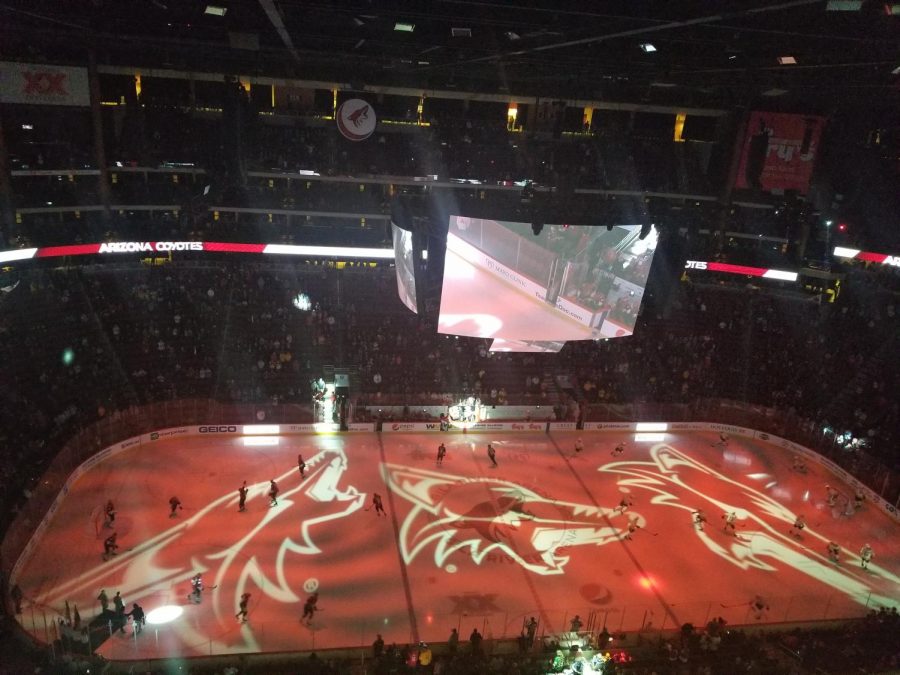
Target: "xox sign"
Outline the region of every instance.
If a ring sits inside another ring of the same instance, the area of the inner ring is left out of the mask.
[[[0,103],[47,105],[90,106],[87,68],[57,66],[46,64],[32,64],[12,62],[0,62]]]

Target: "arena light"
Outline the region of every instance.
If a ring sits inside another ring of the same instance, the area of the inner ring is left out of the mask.
[[[340,431],[340,425],[336,423],[321,422],[313,423],[313,428],[315,433],[334,433]]]
[[[227,9],[226,7],[214,5],[207,5],[204,13],[208,15],[212,15],[222,17],[226,15]]]
[[[29,259],[34,257],[38,250],[37,248],[27,248],[25,249],[18,249],[6,251],[0,251],[0,263]]]
[[[411,23],[403,22],[396,22],[394,28],[395,31],[400,32],[405,32],[412,33],[415,29],[415,25]]]
[[[882,253],[871,252],[842,247],[834,247],[833,256],[859,260],[866,262],[877,263],[896,267],[900,267],[900,255],[893,255]]]
[[[196,241],[123,241],[65,245],[0,251],[0,263],[37,258],[90,255],[162,253],[200,252],[296,255],[312,257],[333,258],[394,259],[393,249],[328,246],[317,246],[252,243]]]
[[[767,278],[791,281],[796,281],[797,277],[797,273],[779,270],[771,269],[762,274],[763,278]]]
[[[762,268],[724,263],[707,261],[703,261],[687,260],[684,269],[689,270],[702,270],[712,272],[717,272],[751,276],[789,281],[796,281],[798,277],[798,273],[789,271],[766,268]]]
[[[371,248],[326,246],[289,245],[277,244],[267,244],[263,252],[264,254],[287,255],[303,255],[321,257],[378,259],[394,259],[394,253],[392,248],[379,249]]]
[[[292,303],[295,308],[301,311],[308,311],[312,308],[312,304],[309,296],[303,293],[299,293],[293,298]]]
[[[157,625],[173,622],[183,614],[183,607],[175,605],[166,605],[149,611],[145,616],[146,624]]]
[[[664,432],[668,430],[668,424],[659,422],[638,422],[635,427],[635,431],[640,432]]]
[[[280,425],[271,425],[261,424],[259,425],[243,425],[243,435],[278,435],[280,432]]]
[[[276,436],[247,436],[242,438],[242,442],[245,447],[256,447],[277,446],[280,442],[280,437]]]

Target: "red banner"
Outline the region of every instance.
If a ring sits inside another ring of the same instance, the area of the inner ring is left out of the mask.
[[[822,117],[756,111],[751,113],[741,155],[735,187],[741,189],[754,189],[764,191],[796,190],[804,195],[808,189],[825,121]]]

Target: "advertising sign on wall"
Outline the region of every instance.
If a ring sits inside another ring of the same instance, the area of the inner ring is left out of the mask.
[[[58,66],[45,64],[33,64],[9,62],[0,62],[0,102],[15,104],[89,106],[90,102],[87,69],[83,68]]]
[[[825,119],[814,116],[753,111],[750,117],[741,155],[735,187],[742,189],[752,189],[769,192],[776,191],[795,190],[803,194],[808,191]]]

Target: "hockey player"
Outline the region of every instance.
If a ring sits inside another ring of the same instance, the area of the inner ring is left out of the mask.
[[[627,532],[624,536],[624,539],[630,541],[634,538],[632,536],[640,526],[637,518],[633,518],[629,520],[627,528]]]
[[[104,589],[100,593],[97,598],[101,605],[101,612],[105,613],[109,608],[109,598]]]
[[[831,486],[826,484],[826,499],[828,507],[833,507],[836,505],[839,494],[838,491]]]
[[[438,446],[437,453],[436,463],[438,466],[442,466],[442,462],[446,455],[446,448],[443,442]]]
[[[118,632],[125,635],[125,627],[127,623],[124,602],[119,591],[117,591],[113,599],[115,616],[112,622],[112,626],[118,628]]]
[[[808,471],[807,467],[803,459],[798,455],[794,455],[792,459],[792,470],[805,475]]]
[[[857,511],[861,509],[865,500],[865,494],[860,490],[858,488],[854,496],[853,505],[854,511]]]
[[[794,523],[788,532],[790,536],[793,536],[798,539],[802,538],[802,532],[806,526],[805,517],[803,514],[797,516]]]
[[[305,478],[306,464],[302,456],[302,454],[298,454],[298,467],[301,477],[301,478]]]
[[[105,518],[104,527],[109,528],[113,528],[113,523],[115,519],[116,513],[114,505],[112,500],[108,500],[105,509]]]
[[[274,479],[270,479],[270,488],[269,492],[270,502],[270,506],[278,506],[277,497],[279,493],[279,489]]]
[[[837,564],[839,562],[840,546],[835,542],[831,540],[827,546],[828,558],[829,556],[830,561]]]
[[[251,593],[243,593],[240,600],[239,605],[239,610],[235,617],[239,619],[242,623],[247,621],[248,607],[249,598],[251,597]]]
[[[376,515],[380,516],[382,515],[386,516],[386,512],[383,505],[382,497],[378,493],[374,493],[373,495],[371,508],[374,507]]]
[[[693,512],[693,521],[695,526],[699,531],[703,531],[704,527],[704,523],[708,523],[707,517],[702,509],[697,511]]]
[[[202,574],[198,572],[191,579],[191,583],[192,591],[188,598],[190,600],[195,604],[199,604],[202,599],[203,583]]]
[[[498,465],[496,458],[496,454],[495,450],[490,442],[487,447],[487,453],[491,462],[493,467],[497,467]]]
[[[318,592],[315,592],[309,596],[305,602],[303,615],[300,621],[305,621],[308,625],[312,622],[315,613],[318,609],[317,605],[318,597]]]
[[[574,618],[570,621],[570,633],[579,633],[583,627],[583,623],[580,618],[580,615],[576,614]]]
[[[726,534],[730,534],[736,537],[736,526],[737,514],[733,511],[722,515],[722,517],[725,521],[723,530]]]
[[[867,542],[861,549],[859,554],[861,559],[861,565],[862,569],[868,569],[868,565],[874,557],[874,553],[872,548]]]
[[[248,492],[248,488],[246,486],[246,481],[244,481],[242,485],[239,489],[239,512],[244,512],[246,509],[246,500]]]
[[[621,441],[614,449],[610,454],[614,457],[619,457],[624,453],[625,449],[625,443]]]
[[[172,518],[177,517],[177,511],[183,509],[183,508],[179,499],[177,496],[174,496],[169,499],[170,511],[169,517]]]
[[[765,612],[769,610],[769,606],[761,595],[756,595],[750,604],[751,608],[754,613],[756,619],[758,620],[762,618]]]
[[[719,435],[719,440],[715,443],[713,445],[718,448],[723,450],[727,448],[729,443],[730,438],[727,433],[721,432]]]
[[[103,560],[105,561],[109,559],[109,557],[117,555],[116,551],[119,547],[117,543],[117,533],[114,532],[105,540],[104,545],[104,549]]]
[[[133,630],[135,635],[139,635],[145,622],[145,615],[143,609],[135,602],[131,611],[124,616],[131,616],[133,623]]]
[[[615,507],[614,511],[618,511],[623,514],[629,507],[633,505],[633,498],[627,494],[622,497],[617,507]]]
[[[582,440],[580,437],[576,439],[574,447],[574,452],[575,450],[576,455],[581,453],[584,449],[584,445]]]

